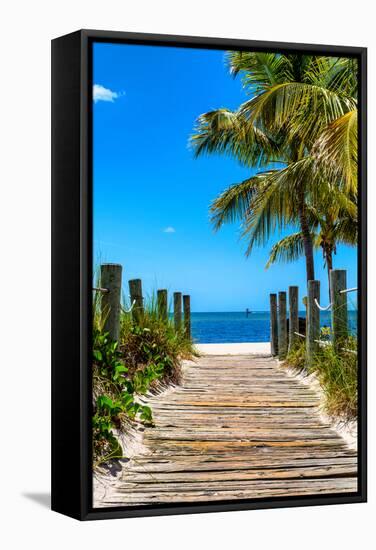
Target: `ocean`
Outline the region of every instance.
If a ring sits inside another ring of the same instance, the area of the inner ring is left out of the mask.
[[[191,327],[193,339],[197,343],[228,343],[251,342],[266,342],[270,341],[270,313],[263,311],[250,313],[247,318],[245,312],[213,312],[191,313]],[[349,311],[349,328],[352,333],[356,333],[357,329],[357,311]],[[320,312],[320,320],[321,326],[330,326],[330,312]],[[299,317],[305,317],[305,311],[299,313]]]

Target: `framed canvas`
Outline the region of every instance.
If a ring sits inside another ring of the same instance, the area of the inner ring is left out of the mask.
[[[366,500],[366,54],[364,48],[83,30],[52,40],[52,509],[80,520],[362,502]]]

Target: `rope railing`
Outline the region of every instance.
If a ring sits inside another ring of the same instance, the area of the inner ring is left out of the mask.
[[[128,309],[126,309],[122,306],[121,305],[122,310],[126,313],[131,313],[136,303],[136,300],[134,299],[131,304],[130,308]]]
[[[136,303],[136,300],[134,299],[129,309],[127,309],[122,306],[121,305],[122,310],[126,313],[131,313]],[[93,287],[92,290],[98,292],[105,293],[109,293],[110,291],[109,289],[100,287]],[[128,297],[131,298],[131,296]]]
[[[315,297],[314,303],[315,301],[315,305],[322,311],[326,311],[329,310],[332,306],[333,305],[331,301],[328,306],[321,306],[316,298]],[[346,294],[348,293],[357,291],[358,289],[357,287],[353,287],[353,288],[344,289],[339,291],[339,294]]]
[[[289,340],[288,345],[291,350],[294,339],[301,339],[306,341],[305,362],[307,366],[313,363],[316,354],[322,346],[331,346],[335,352],[342,352],[357,355],[357,349],[344,347],[349,345],[349,333],[350,329],[348,315],[348,301],[347,294],[358,291],[358,287],[348,287],[346,283],[346,270],[335,269],[330,271],[330,286],[331,292],[329,305],[320,305],[320,280],[308,280],[307,296],[303,298],[303,302],[306,307],[305,325],[305,335],[299,331],[304,331],[300,326],[300,319],[296,310],[290,306],[289,321],[285,313],[286,308],[283,300],[286,293],[279,291],[277,300],[277,294],[270,294],[271,312],[271,343],[272,355],[278,355],[281,360],[280,344],[284,345],[282,351],[286,348],[286,326],[288,322]],[[330,313],[330,339],[326,339],[321,330],[320,311]],[[293,307],[297,298],[297,287],[289,287],[289,296],[293,288],[296,296],[292,303]],[[282,305],[283,307],[283,315],[277,315]],[[285,357],[282,352],[282,361]],[[273,331],[273,322],[275,326]]]
[[[356,287],[352,287],[354,288],[350,288],[342,290],[339,291],[340,294],[343,294],[356,291],[359,289]]]
[[[322,345],[326,346],[331,345],[331,342],[328,341],[318,340],[315,339],[314,341],[319,344]],[[349,353],[356,354],[357,354],[357,351],[346,348],[341,348],[341,350]],[[306,336],[298,332],[294,332],[294,334],[304,339],[306,338]]]
[[[315,305],[322,311],[326,311],[330,309],[332,305],[332,303],[329,303],[329,305],[324,307],[325,306],[321,306],[316,298],[314,300]]]
[[[320,345],[324,346],[328,346],[332,345],[332,343],[328,341],[318,340],[313,340]],[[341,348],[341,350],[346,352],[348,353],[357,354],[357,352],[356,350],[352,350],[348,348]]]
[[[352,350],[347,348],[341,348],[343,351],[357,355],[357,351],[356,350]]]
[[[316,339],[313,341],[321,345],[326,346],[331,345],[331,342],[327,341],[319,340],[320,339]]]
[[[119,341],[122,312],[131,314],[133,322],[139,324],[143,317],[145,312],[145,299],[143,295],[141,279],[128,279],[129,293],[128,297],[130,306],[126,309],[122,303],[122,266],[119,264],[101,264],[100,269],[100,282],[98,286],[92,287],[93,292],[99,292],[103,294],[100,301],[100,313],[103,324],[104,331],[109,333],[111,339],[115,341]],[[174,292],[174,326],[176,331],[180,330],[183,325],[186,336],[191,338],[191,320],[190,297],[188,294],[183,295],[181,292]],[[169,322],[168,299],[168,293],[166,289],[158,289],[157,294],[156,313],[159,319]]]

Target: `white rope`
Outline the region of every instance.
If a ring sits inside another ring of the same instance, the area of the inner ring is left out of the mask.
[[[331,345],[331,342],[319,340],[315,340],[313,341],[321,345],[326,346]]]
[[[129,313],[132,312],[133,309],[135,304],[136,304],[136,300],[133,300],[133,301],[130,308],[127,310],[123,308],[125,313]]]
[[[332,345],[332,343],[328,341],[316,340],[313,341],[319,344],[324,346],[328,346]],[[341,348],[341,350],[349,353],[356,354],[357,356],[357,351],[346,348]]]
[[[352,288],[346,289],[339,291],[341,295],[342,294],[347,293],[355,291],[356,291],[359,289],[356,287]]]
[[[328,341],[316,340],[314,340],[314,342],[324,346],[332,345],[332,343]],[[346,348],[341,348],[341,350],[349,353],[356,354],[357,356],[357,351]],[[299,337],[306,338],[305,336],[300,333],[296,332],[293,333]]]
[[[314,301],[316,305],[321,311],[325,311],[330,309],[332,305],[332,303],[331,303],[327,306],[326,307],[322,307],[319,303],[315,297]]]

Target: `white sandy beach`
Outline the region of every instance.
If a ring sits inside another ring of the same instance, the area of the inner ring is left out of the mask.
[[[208,343],[196,344],[195,347],[201,354],[208,355],[259,355],[263,356],[271,354],[270,342],[249,342],[244,343]]]

